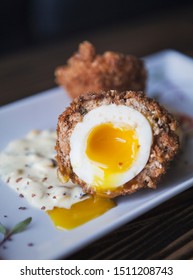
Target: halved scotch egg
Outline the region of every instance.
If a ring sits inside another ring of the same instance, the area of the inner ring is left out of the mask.
[[[126,91],[121,93],[113,90],[98,94],[92,93],[76,98],[71,104],[60,116],[58,122],[56,151],[60,177],[66,178],[70,178],[74,183],[78,183],[83,189],[85,193],[95,194],[106,197],[115,197],[122,194],[132,193],[139,189],[144,187],[155,188],[162,174],[164,174],[168,166],[169,162],[173,159],[179,148],[179,141],[176,132],[177,127],[175,119],[162,107],[156,102],[146,96],[141,92]]]

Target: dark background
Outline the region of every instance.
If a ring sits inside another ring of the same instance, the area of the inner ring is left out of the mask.
[[[96,1],[88,0],[6,0],[1,0],[0,3],[0,57],[11,53],[46,44],[46,45],[68,39],[73,36],[98,29],[125,22],[130,23],[147,19],[154,16],[167,13],[172,12],[176,9],[180,10],[189,5],[192,10],[193,1],[189,0],[149,0],[143,1],[117,0],[98,0]]]
[[[56,87],[54,72],[59,65],[64,65],[69,57],[76,51],[80,42],[87,40],[94,44],[96,50],[99,54],[109,50],[142,57],[164,50],[173,49],[193,57],[193,0],[148,0],[144,1],[118,0],[100,0],[96,1],[90,0],[0,0],[0,105],[4,105],[38,93],[54,87]]]

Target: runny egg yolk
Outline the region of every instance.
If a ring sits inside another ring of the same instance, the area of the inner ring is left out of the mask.
[[[139,149],[139,143],[136,132],[133,128],[124,126],[115,126],[110,123],[105,123],[97,126],[92,129],[87,139],[86,154],[89,159],[97,166],[103,171],[103,176],[95,176],[93,184],[96,186],[108,187],[112,184],[112,180],[115,180],[114,174],[120,174],[128,170],[132,165],[137,156]]]
[[[55,208],[52,210],[47,211],[48,214],[56,227],[70,230],[83,224],[101,215],[112,208],[116,206],[116,204],[113,200],[105,198],[95,197],[91,197],[82,201],[72,205],[70,209],[59,208]]]

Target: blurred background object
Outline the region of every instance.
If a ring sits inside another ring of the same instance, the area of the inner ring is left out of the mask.
[[[82,1],[76,0],[2,0],[0,3],[0,39],[1,37],[0,52],[1,56],[9,53],[22,50],[32,46],[36,46],[44,44],[52,43],[59,40],[64,40],[77,34],[93,31],[100,28],[107,27],[120,23],[127,22],[132,24],[133,21],[141,21],[145,18],[147,18],[161,14],[167,13],[176,9],[180,9],[192,3],[192,0],[156,0],[137,1],[121,0],[99,0],[95,1],[86,0]]]

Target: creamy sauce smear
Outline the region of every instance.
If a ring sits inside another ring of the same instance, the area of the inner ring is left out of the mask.
[[[93,219],[101,215],[117,205],[113,200],[94,197],[89,196],[84,194],[81,187],[70,182],[63,184],[60,182],[57,176],[57,164],[55,160],[55,153],[56,133],[48,130],[39,131],[33,130],[22,139],[11,141],[8,145],[0,154],[0,175],[1,179],[17,192],[21,197],[25,197],[30,204],[35,207],[45,211],[50,217],[57,228],[64,229],[72,229]]]
[[[81,187],[70,182],[69,182],[64,185],[57,179],[57,165],[55,159],[55,153],[54,148],[56,141],[56,133],[52,131],[46,130],[39,131],[33,130],[26,135],[23,139],[11,141],[8,145],[0,154],[0,177],[5,182],[13,189],[18,192],[21,197],[25,197],[32,206],[44,210],[51,210],[55,207],[65,208],[69,209],[75,203],[85,200],[89,196],[85,196]]]

